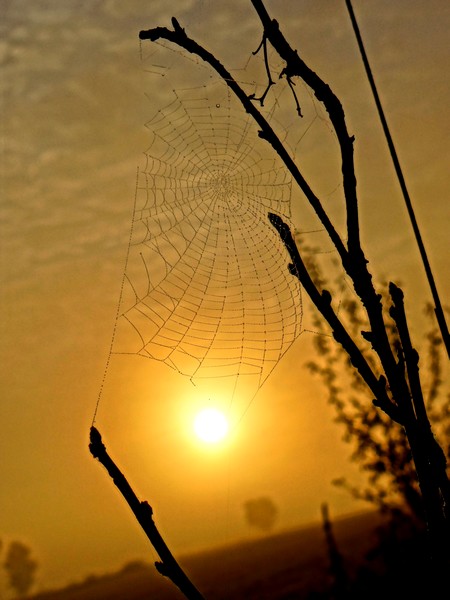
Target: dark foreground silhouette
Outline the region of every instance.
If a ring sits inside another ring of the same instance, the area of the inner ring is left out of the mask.
[[[311,600],[336,598],[328,547],[322,523],[317,524],[180,558],[180,562],[188,574],[195,580],[203,595],[209,600]],[[332,524],[334,534],[349,579],[353,584],[353,589],[346,594],[347,598],[379,598],[382,592],[384,600],[395,597],[399,592],[398,585],[391,573],[387,576],[384,561],[378,556],[368,555],[369,551],[379,546],[379,528],[383,521],[377,513],[364,513],[334,520]],[[128,564],[118,573],[101,576],[91,576],[81,583],[69,586],[65,589],[43,593],[33,596],[33,600],[137,600],[141,599],[164,600],[181,600],[185,597],[170,581],[159,574],[151,563],[137,562]],[[402,557],[398,555],[398,563],[395,570],[401,580],[399,584],[404,587],[405,581],[402,575]],[[414,586],[421,585],[414,581],[414,572],[410,572],[407,582]],[[403,551],[397,546],[391,550],[397,555]]]

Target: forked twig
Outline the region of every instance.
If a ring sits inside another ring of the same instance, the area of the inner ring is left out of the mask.
[[[259,102],[261,106],[264,106],[264,101],[270,89],[275,83],[272,78],[268,59],[267,46],[267,36],[264,31],[261,43],[259,45],[256,51],[251,54],[256,55],[263,47],[264,61],[268,82],[265,90],[259,98],[254,93],[248,96],[249,99]],[[303,117],[301,107],[294,87],[295,85],[289,72],[288,65],[280,72],[279,79],[285,77],[294,98],[297,113],[299,117]]]
[[[288,67],[284,68],[280,74],[279,78],[285,77],[294,98],[297,113],[299,117],[303,117],[299,100],[296,92],[294,88],[295,86],[295,82],[293,81],[291,76],[288,71]]]
[[[90,430],[90,440],[89,449],[92,455],[106,468],[114,483],[122,494],[161,560],[154,563],[158,572],[171,580],[189,600],[204,600],[204,598],[184,572],[170,551],[154,523],[152,509],[147,501],[140,501],[132,489],[126,478],[108,454],[100,433],[93,425]]]
[[[249,95],[249,99],[259,102],[261,106],[264,106],[264,102],[267,95],[270,89],[275,83],[272,78],[270,69],[268,61],[267,44],[267,37],[264,32],[261,42],[256,51],[251,54],[256,55],[260,51],[261,47],[263,48],[264,60],[268,81],[266,89],[260,97],[258,97],[254,94]]]

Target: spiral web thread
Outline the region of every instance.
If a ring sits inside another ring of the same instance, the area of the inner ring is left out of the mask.
[[[209,86],[175,91],[173,100],[146,124],[152,134],[144,166],[138,174],[132,233],[112,354],[135,354],[160,361],[196,382],[202,379],[247,376],[253,378],[258,389],[302,330],[302,306],[300,285],[287,269],[288,256],[279,236],[269,223],[266,213],[273,212],[289,219],[291,183],[286,171],[264,142],[258,138],[257,131],[248,117],[235,111],[225,85],[217,83]]]

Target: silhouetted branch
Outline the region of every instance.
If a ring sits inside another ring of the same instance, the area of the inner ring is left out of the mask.
[[[419,482],[425,502],[425,508],[430,526],[430,533],[434,538],[433,542],[435,559],[438,555],[450,556],[449,540],[450,528],[450,486],[446,471],[446,457],[433,435],[424,402],[419,374],[419,359],[417,351],[413,348],[407,323],[402,290],[394,284],[390,283],[389,289],[393,302],[390,312],[396,323],[400,338],[402,358],[408,376],[411,394],[407,401],[409,405],[406,414],[405,426],[419,477]]]
[[[379,356],[385,370],[394,399],[398,403],[398,398],[409,393],[402,380],[397,379],[398,372],[394,355],[390,346],[382,314],[381,296],[374,289],[371,275],[367,268],[367,261],[360,246],[355,174],[353,158],[353,138],[348,135],[342,105],[330,89],[299,57],[296,51],[293,51],[281,33],[277,22],[270,19],[261,2],[251,2],[263,8],[262,17],[265,35],[286,63],[285,74],[288,78],[296,75],[303,78],[326,108],[337,134],[341,149],[343,179],[347,210],[348,252],[321,203],[304,178],[284,146],[267,121],[228,71],[212,54],[186,35],[185,31],[174,17],[172,20],[174,31],[161,27],[139,32],[139,38],[152,40],[165,39],[198,56],[212,67],[223,79],[241,102],[246,112],[250,114],[261,128],[259,136],[269,142],[282,160],[309,201],[333,242],[341,258],[343,267],[352,279],[355,290],[365,306],[372,329],[367,335]]]
[[[267,46],[267,39],[264,33],[263,37],[261,42],[257,49],[252,55],[256,55],[260,50],[262,46],[263,50],[264,60],[268,82],[267,86],[264,92],[261,96],[257,98],[254,94],[249,95],[249,99],[259,102],[262,107],[264,105],[264,101],[270,89],[276,83],[272,79],[269,65],[268,61]]]
[[[257,98],[254,94],[249,95],[249,99],[259,102],[262,107],[266,97],[270,89],[275,83],[272,78],[268,60],[267,45],[267,37],[264,31],[262,40],[256,51],[251,54],[256,55],[263,47],[264,60],[268,82],[265,90],[261,96]],[[294,98],[297,114],[301,117],[303,116],[301,110],[300,104],[296,93],[294,89],[295,84],[292,79],[284,68],[279,75],[279,80],[285,76]]]
[[[291,47],[282,33],[276,20],[271,19],[261,0],[251,0],[263,26],[263,37],[259,49],[263,47],[268,79],[268,86],[259,101],[263,102],[269,89],[273,84],[267,58],[268,41],[286,64],[282,72],[293,92],[292,77],[300,77],[311,89],[328,114],[339,142],[347,224],[347,245],[344,244],[319,199],[314,193],[285,147],[254,103],[222,64],[209,52],[186,35],[176,19],[172,18],[173,30],[161,27],[139,32],[139,38],[153,41],[164,39],[201,58],[218,73],[240,101],[245,111],[250,114],[260,128],[259,136],[269,142],[305,195],[326,230],[340,257],[343,267],[353,282],[353,287],[365,310],[370,324],[370,330],[357,332],[371,344],[373,359],[381,362],[382,374],[378,376],[332,308],[330,293],[317,287],[304,264],[288,227],[278,215],[269,214],[269,219],[280,235],[291,258],[290,273],[297,277],[315,305],[332,328],[333,336],[342,346],[367,385],[375,396],[374,404],[382,409],[392,419],[403,425],[414,455],[415,462],[429,516],[429,525],[433,528],[432,539],[442,541],[443,537],[438,530],[446,502],[443,498],[448,498],[448,481],[440,447],[433,437],[424,419],[416,416],[425,413],[418,370],[417,356],[410,342],[402,298],[401,302],[396,290],[392,288],[394,306],[393,313],[401,343],[397,349],[391,343],[383,313],[382,297],[375,289],[361,245],[353,149],[354,137],[349,134],[342,105],[331,89],[300,57],[297,51]],[[440,548],[434,547],[435,554],[441,551],[448,557],[442,543]],[[448,537],[448,523],[445,530]]]
[[[402,290],[392,282],[389,285],[389,291],[394,304],[390,309],[390,313],[396,323],[399,334],[403,356],[410,386],[412,400],[414,405],[414,412],[418,420],[422,420],[429,425],[428,419],[423,398],[422,390],[419,373],[419,355],[412,345],[406,318],[404,303],[404,296]]]
[[[269,212],[268,216],[271,223],[278,232],[290,256],[292,263],[288,266],[290,273],[297,277],[315,305],[327,321],[332,329],[333,336],[345,349],[353,365],[358,371],[375,396],[374,404],[382,409],[395,421],[402,423],[402,415],[399,409],[391,400],[386,390],[386,380],[382,375],[379,379],[372,370],[369,364],[334,311],[331,304],[331,294],[326,290],[320,291],[314,283],[301,257],[288,225],[277,215]]]
[[[155,566],[159,573],[170,579],[189,600],[205,600],[181,568],[167,546],[159,532],[153,520],[153,511],[148,502],[139,500],[129,484],[125,477],[108,454],[99,432],[95,427],[91,427],[89,448],[92,455],[106,468],[114,483],[122,494],[161,560],[161,562],[155,562]]]
[[[389,343],[382,314],[381,296],[375,291],[360,242],[359,221],[353,148],[354,137],[349,135],[341,102],[326,83],[300,58],[297,51],[293,50],[280,30],[278,22],[270,17],[261,0],[251,0],[261,20],[267,38],[286,64],[284,71],[287,77],[299,76],[311,88],[328,113],[339,142],[347,218],[348,255],[341,255],[343,266],[353,281],[354,289],[364,304],[372,330],[368,336],[382,363],[387,376],[394,399],[398,403],[401,396],[409,392],[402,381],[397,379],[396,361]]]
[[[384,113],[375,82],[364,46],[352,5],[350,0],[346,0],[346,3],[361,55],[368,79],[373,95],[387,143],[403,196],[424,267],[435,305],[435,313],[448,356],[450,359],[450,335],[445,316],[429,261],[406,184],[391,134]]]
[[[140,31],[139,36],[141,40],[156,41],[160,39],[165,39],[183,48],[190,53],[197,55],[218,73],[240,101],[245,111],[252,116],[260,128],[259,136],[270,144],[284,163],[315,211],[335,246],[343,262],[347,263],[347,250],[318,198],[314,193],[281,141],[265,118],[255,106],[250,98],[216,57],[196,42],[187,36],[185,32],[176,19],[172,18],[174,30],[170,30],[164,27],[157,27],[152,29]]]
[[[281,79],[284,75],[286,78],[286,80],[290,88],[293,95],[296,106],[296,110],[299,117],[303,117],[299,100],[298,99],[296,92],[294,88],[295,84],[290,76],[287,74],[286,69],[283,69],[279,76]]]
[[[295,76],[300,77],[313,91],[318,100],[322,103],[327,111],[339,141],[341,152],[343,183],[346,202],[347,218],[348,249],[351,254],[361,252],[359,229],[359,222],[356,189],[356,183],[353,154],[353,147],[354,137],[348,133],[342,104],[329,87],[299,56],[297,50],[293,50],[282,33],[276,20],[271,18],[261,0],[251,0],[254,7],[262,23],[265,36],[286,64],[283,74],[289,79]]]

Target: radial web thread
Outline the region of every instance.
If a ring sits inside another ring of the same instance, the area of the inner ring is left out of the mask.
[[[151,133],[151,142],[145,154],[145,164],[138,175],[134,221],[115,339],[112,354],[134,354],[161,361],[195,381],[206,378],[235,377],[241,375],[254,376],[258,389],[302,330],[302,303],[299,282],[287,271],[288,256],[279,236],[269,223],[267,213],[273,212],[290,219],[291,178],[266,143],[258,138],[257,131],[248,117],[233,110],[231,99],[223,84],[218,95],[203,87],[174,92],[173,101],[146,124]]]

